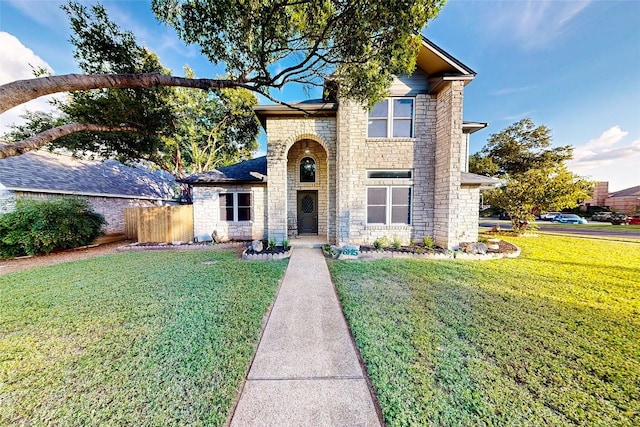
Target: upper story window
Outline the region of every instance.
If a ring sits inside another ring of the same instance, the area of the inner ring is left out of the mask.
[[[414,119],[414,98],[388,98],[375,104],[373,108],[369,113],[368,122],[368,137],[373,138],[394,138],[413,137]]]
[[[301,160],[300,165],[300,182],[316,182],[316,164],[314,160],[310,157],[306,157]]]

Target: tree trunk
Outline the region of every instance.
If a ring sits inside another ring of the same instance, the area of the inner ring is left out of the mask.
[[[62,92],[107,88],[147,88],[159,86],[169,86],[194,88],[206,90],[219,88],[246,87],[245,82],[240,80],[194,79],[165,75],[157,73],[146,73],[144,74],[97,74],[91,75],[71,74],[14,81],[0,86],[0,113],[38,97],[55,93]]]
[[[16,143],[10,144],[0,144],[0,159],[20,155],[30,151],[37,150],[50,142],[61,137],[77,132],[87,131],[96,132],[140,132],[140,129],[129,126],[112,126],[89,124],[75,123],[72,123],[50,129]]]

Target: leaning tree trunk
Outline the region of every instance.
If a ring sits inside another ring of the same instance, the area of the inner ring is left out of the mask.
[[[71,123],[54,128],[49,129],[19,142],[11,144],[0,144],[0,159],[21,155],[27,152],[36,150],[42,147],[48,143],[58,138],[77,132],[87,131],[94,132],[139,132],[140,129],[129,126],[112,126],[91,124],[75,123]]]
[[[202,90],[223,88],[242,87],[248,88],[242,80],[195,79],[164,75],[157,73],[145,73],[143,74],[95,74],[91,75],[71,74],[14,81],[0,86],[0,113],[38,97],[55,93],[84,90],[107,88],[147,88],[159,86],[168,86],[194,88]]]

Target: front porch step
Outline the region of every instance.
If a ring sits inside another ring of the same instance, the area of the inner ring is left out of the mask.
[[[319,236],[314,235],[312,236],[302,236],[294,237],[290,238],[290,245],[294,248],[320,248],[327,243],[325,239]]]

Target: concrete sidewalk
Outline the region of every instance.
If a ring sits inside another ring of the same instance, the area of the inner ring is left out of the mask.
[[[288,267],[231,422],[232,426],[380,426],[378,416],[337,299],[323,255],[319,249],[295,248]]]

